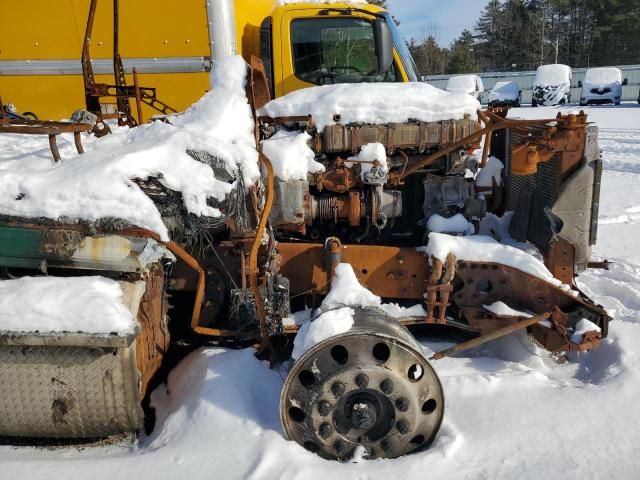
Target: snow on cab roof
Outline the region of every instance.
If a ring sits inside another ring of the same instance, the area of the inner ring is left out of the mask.
[[[343,125],[362,123],[375,124],[402,123],[412,120],[427,122],[462,119],[467,115],[475,119],[480,106],[479,102],[471,96],[460,93],[449,93],[425,83],[361,83],[359,84],[341,84],[318,86],[292,92],[268,103],[257,112],[261,116],[278,117],[311,115],[319,130],[336,123],[334,119],[338,115],[338,123]]]

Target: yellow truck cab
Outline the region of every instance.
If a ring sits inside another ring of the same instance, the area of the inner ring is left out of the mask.
[[[417,81],[415,65],[389,13],[377,6],[362,3],[309,3],[239,0],[138,0],[121,2],[119,17],[119,42],[128,84],[133,67],[139,72],[140,84],[157,88],[159,98],[178,110],[185,109],[209,89],[209,71],[213,68],[220,43],[231,36],[235,37],[234,50],[248,60],[253,55],[264,61],[270,83],[272,96],[276,97],[307,86],[335,83]],[[62,0],[55,2],[24,0],[19,2],[0,2],[0,95],[6,103],[12,102],[20,112],[33,111],[40,118],[58,119],[69,116],[75,109],[84,108],[84,94],[80,60],[90,0]],[[112,83],[113,29],[113,2],[103,1],[98,4],[91,44],[91,52],[97,82]],[[145,119],[155,112],[146,110]]]

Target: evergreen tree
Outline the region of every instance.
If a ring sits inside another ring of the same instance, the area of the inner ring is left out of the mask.
[[[447,49],[439,46],[435,35],[426,35],[421,41],[413,40],[410,47],[422,75],[465,73],[483,71],[516,70],[531,70],[540,65],[554,62],[557,54],[558,62],[577,67],[635,64],[640,63],[640,0],[490,0],[484,8],[477,22],[473,33],[466,30]]]
[[[478,64],[475,58],[475,54],[474,50],[475,40],[473,35],[470,31],[465,29],[461,34],[460,37],[452,42],[450,50],[450,55],[448,64],[446,68],[446,73],[452,74],[455,73],[471,73],[479,71]]]
[[[484,69],[489,70],[495,70],[502,61],[504,57],[504,36],[502,30],[503,7],[500,0],[490,0],[483,10],[475,27],[475,33],[477,52],[478,57]]]

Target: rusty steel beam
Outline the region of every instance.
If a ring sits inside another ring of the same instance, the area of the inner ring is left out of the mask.
[[[56,136],[63,133],[73,133],[76,149],[79,154],[83,154],[84,150],[81,141],[81,132],[86,132],[92,129],[91,125],[82,123],[27,120],[3,120],[0,124],[0,133],[26,134],[37,135],[48,135],[49,145],[54,161],[57,162],[61,160],[61,156],[57,144]]]
[[[486,343],[531,326],[541,321],[546,320],[552,315],[548,312],[545,312],[527,319],[516,322],[474,339],[455,345],[454,346],[439,352],[434,353],[428,360],[438,360],[449,356],[453,354],[462,352]]]
[[[264,346],[268,346],[268,334],[266,320],[266,314],[264,300],[258,286],[258,254],[266,228],[273,203],[274,195],[274,172],[273,167],[269,159],[261,152],[259,152],[259,158],[265,167],[267,172],[266,185],[266,195],[264,207],[260,217],[259,224],[251,247],[249,261],[249,286],[253,293],[256,304],[256,310],[260,325],[260,332]]]
[[[144,122],[142,110],[140,85],[139,87],[137,72],[136,68],[133,68],[133,77],[135,93],[136,105],[138,120],[138,124],[142,124]]]

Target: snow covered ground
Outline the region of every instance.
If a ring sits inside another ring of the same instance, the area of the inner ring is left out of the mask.
[[[586,107],[589,117],[601,127],[600,139],[605,161],[598,244],[593,255],[616,262],[609,271],[590,271],[580,276],[579,285],[597,301],[603,304],[615,318],[608,337],[597,351],[572,356],[570,362],[558,365],[549,354],[535,347],[524,335],[511,337],[452,358],[433,363],[443,383],[446,400],[445,422],[435,443],[427,452],[394,460],[361,461],[344,464],[325,461],[284,439],[278,416],[278,402],[285,371],[272,370],[254,358],[252,350],[203,349],[191,355],[172,373],[167,387],[154,391],[153,402],[158,412],[158,424],[151,436],[143,436],[134,444],[54,450],[0,446],[0,479],[59,479],[76,478],[111,479],[115,477],[148,478],[239,478],[262,479],[291,478],[396,478],[481,479],[598,478],[640,479],[640,428],[640,254],[637,250],[640,222],[640,105],[624,104],[619,107]],[[513,115],[528,118],[554,117],[557,111],[573,111],[578,107],[544,107],[513,109]],[[422,342],[427,353],[451,345],[424,338]]]

